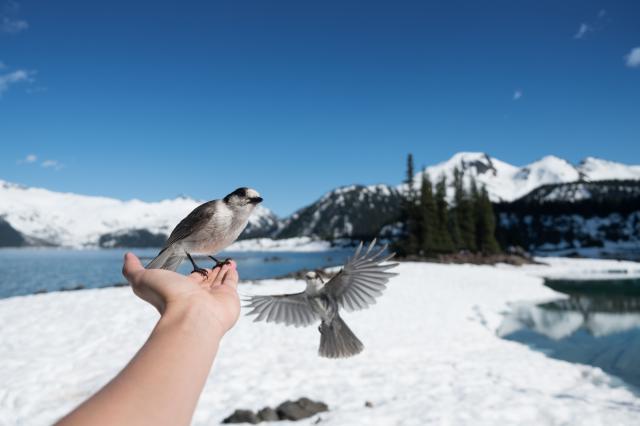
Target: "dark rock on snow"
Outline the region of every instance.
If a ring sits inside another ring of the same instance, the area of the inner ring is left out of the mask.
[[[260,420],[263,421],[276,421],[280,420],[277,411],[270,407],[266,407],[262,409],[257,413],[257,414]]]
[[[224,424],[237,423],[245,423],[256,424],[260,422],[260,420],[254,412],[250,410],[239,409],[234,411],[235,412],[221,422]]]
[[[273,421],[286,420],[295,421],[310,417],[321,412],[329,411],[326,403],[313,401],[308,398],[303,397],[295,401],[286,401],[282,403],[275,409],[268,407],[259,410],[257,414],[250,410],[238,409],[231,415],[223,420],[223,424],[236,423],[246,423],[255,424],[264,421]]]

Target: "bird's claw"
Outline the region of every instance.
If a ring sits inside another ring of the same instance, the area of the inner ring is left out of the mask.
[[[215,262],[215,264],[214,268],[218,267],[222,267],[222,266],[231,264],[232,259],[230,258],[226,258],[222,261],[220,261],[216,258],[212,256],[207,256],[210,258]]]
[[[195,267],[191,273],[198,273],[202,275],[204,279],[208,278],[208,271],[205,269],[196,267],[196,269]]]

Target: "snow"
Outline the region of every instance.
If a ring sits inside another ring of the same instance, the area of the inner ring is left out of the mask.
[[[146,202],[134,199],[125,201],[112,198],[56,192],[40,188],[25,187],[0,180],[0,216],[18,231],[34,241],[72,247],[96,246],[100,236],[107,233],[123,232],[135,229],[146,229],[152,232],[168,234],[178,222],[203,201],[185,197],[154,202]],[[466,183],[472,175],[486,188],[492,201],[511,201],[523,196],[540,185],[585,180],[620,179],[640,179],[640,167],[589,157],[576,166],[555,156],[547,156],[528,165],[518,167],[479,152],[462,152],[454,155],[448,160],[425,168],[433,182],[444,175],[451,186],[453,179],[453,169],[459,166],[465,173]],[[314,220],[320,220],[324,217],[321,213],[331,208],[334,204],[345,205],[345,196],[354,191],[361,191],[362,201],[368,196],[390,197],[395,187],[380,184],[363,187],[351,185],[335,189],[321,197]],[[258,229],[275,229],[296,219],[296,213],[281,223],[267,207],[259,206],[250,218],[249,226]],[[583,190],[572,195],[583,199],[590,195]],[[413,179],[419,188],[422,176],[419,172]],[[453,188],[449,185],[447,192],[449,198],[453,198]],[[397,189],[406,190],[406,185],[399,185]],[[312,229],[318,224],[312,221]],[[552,198],[562,194],[551,194]]]
[[[154,202],[146,202],[136,199],[125,201],[112,198],[56,192],[41,188],[27,187],[6,182],[0,180],[0,215],[17,230],[26,236],[58,245],[72,247],[95,246],[100,236],[107,233],[143,228],[155,233],[169,233],[177,223],[202,202],[191,198],[181,197]],[[258,206],[250,218],[250,224],[257,226],[273,214],[264,206]]]
[[[628,179],[640,179],[640,166],[635,165],[631,166],[615,162],[592,157],[588,157],[579,164],[578,169],[590,180]]]
[[[597,279],[605,277],[612,278],[633,278],[640,277],[640,263],[631,261],[600,259],[600,260],[559,257],[536,257],[535,260],[541,264],[528,265],[522,270],[528,275],[545,278]]]
[[[319,336],[315,327],[299,329],[254,322],[244,316],[224,340],[196,411],[194,425],[216,424],[237,408],[257,409],[303,396],[327,402],[331,411],[320,415],[323,425],[386,425],[471,424],[476,425],[637,424],[640,402],[635,390],[598,368],[556,360],[519,343],[497,337],[499,326],[516,301],[557,299],[562,296],[543,286],[540,275],[586,269],[597,272],[617,267],[638,269],[638,263],[544,258],[551,266],[482,266],[403,263],[376,305],[365,311],[343,314],[346,321],[367,347],[355,358],[335,361],[316,357]],[[3,360],[0,372],[0,425],[40,425],[49,424],[105,384],[137,351],[158,317],[152,308],[133,296],[128,287],[18,297],[0,301],[0,351]],[[263,294],[299,291],[305,284],[294,280],[270,280],[239,286],[242,294]],[[308,426],[317,420],[317,416],[297,423]],[[363,406],[369,400],[373,408]]]
[[[251,251],[296,252],[305,252],[326,251],[331,249],[331,244],[326,241],[313,239],[310,237],[296,237],[292,238],[276,240],[268,238],[261,238],[236,241],[224,251],[230,252],[241,251]]]
[[[542,185],[577,181],[581,179],[592,181],[610,179],[640,179],[640,166],[634,166],[588,157],[576,166],[558,157],[549,155],[522,167],[518,167],[502,161],[481,152],[462,152],[454,155],[448,160],[426,168],[424,172],[428,173],[432,182],[437,181],[441,176],[445,176],[449,185],[447,193],[448,198],[453,199],[453,171],[457,167],[465,173],[465,183],[472,175],[478,183],[485,186],[492,201],[512,201],[521,197]],[[422,178],[422,172],[415,174],[414,183],[419,188]],[[398,189],[405,188],[401,184]]]

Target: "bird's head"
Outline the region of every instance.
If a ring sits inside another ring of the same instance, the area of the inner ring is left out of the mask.
[[[305,273],[305,280],[307,284],[307,289],[312,292],[316,292],[321,289],[324,285],[325,281],[324,277],[319,270],[313,270]]]
[[[261,203],[263,199],[261,198],[259,193],[255,190],[250,188],[245,187],[241,187],[224,197],[223,201],[231,208],[253,210],[257,204]]]

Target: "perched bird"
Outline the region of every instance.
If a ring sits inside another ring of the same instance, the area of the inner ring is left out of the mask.
[[[376,302],[375,298],[381,295],[389,279],[398,273],[386,272],[399,264],[397,263],[387,263],[395,254],[385,255],[387,245],[372,253],[376,241],[373,240],[366,251],[362,253],[363,243],[359,245],[353,257],[349,259],[339,273],[325,283],[322,274],[318,271],[311,271],[305,275],[306,289],[302,292],[293,294],[254,296],[248,298],[246,307],[253,309],[246,315],[257,315],[254,321],[264,321],[296,326],[308,326],[320,320],[320,338],[319,355],[328,358],[341,358],[353,356],[361,352],[364,346],[338,314],[341,308],[351,311],[365,309]]]
[[[212,200],[197,207],[175,227],[159,254],[147,265],[147,269],[165,269],[175,271],[186,257],[191,262],[194,271],[206,276],[206,270],[197,266],[191,255],[196,254],[208,254],[218,265],[226,262],[220,262],[212,256],[225,248],[235,241],[247,225],[249,217],[256,206],[263,200],[257,191],[243,187],[237,189],[220,200]]]

